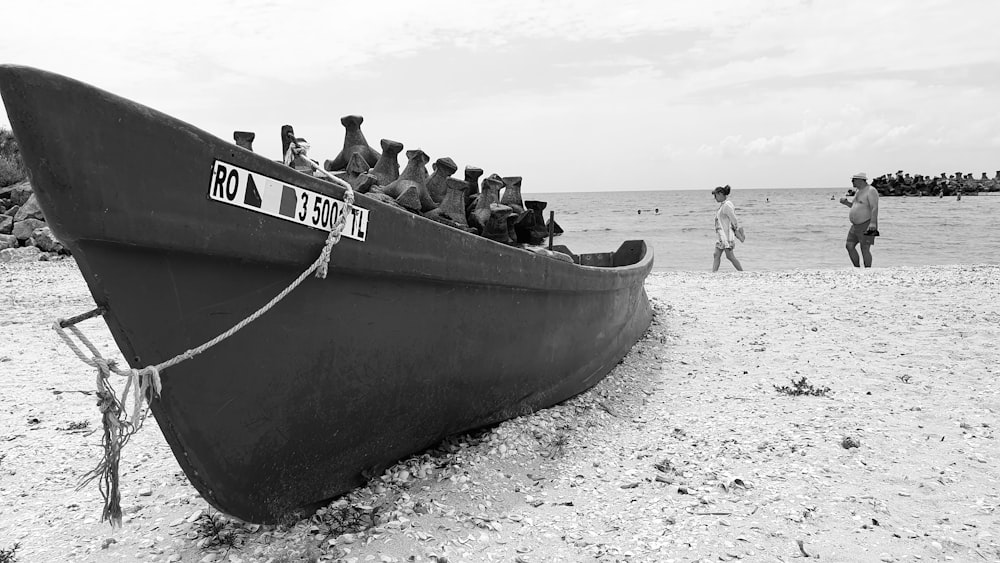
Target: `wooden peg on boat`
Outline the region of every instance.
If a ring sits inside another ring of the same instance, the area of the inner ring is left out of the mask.
[[[542,201],[529,200],[524,202],[526,208],[525,217],[515,224],[515,228],[516,240],[520,243],[535,245],[542,244],[548,234],[548,230],[546,226],[543,213],[547,203]]]
[[[362,132],[360,127],[364,117],[357,115],[349,115],[341,118],[341,122],[345,128],[345,135],[343,148],[335,158],[324,162],[324,169],[331,171],[344,170],[348,164],[352,154],[357,153],[367,162],[369,167],[374,167],[381,156],[379,152],[369,145]]]
[[[370,172],[370,167],[361,155],[357,153],[353,153],[349,162],[346,168],[346,172],[351,179],[356,178],[362,174]]]
[[[524,212],[525,208],[521,193],[522,176],[510,176],[508,177],[503,177],[504,187],[503,195],[500,201],[501,204],[510,206],[515,212],[519,214]]]
[[[447,178],[447,192],[440,204],[437,208],[425,214],[426,217],[439,221],[464,230],[475,230],[470,228],[467,220],[465,208],[465,196],[468,186],[464,181],[453,178]]]
[[[335,173],[334,176],[343,180],[351,185],[352,189],[361,193],[365,193],[374,185],[375,179],[369,172],[369,166],[359,154],[353,153],[345,171]]]
[[[403,148],[403,144],[399,142],[387,139],[382,139],[380,143],[382,148],[382,154],[370,172],[376,177],[378,185],[385,186],[398,179],[400,173],[398,161],[398,156]]]
[[[281,127],[282,145],[282,162],[288,166],[298,171],[312,175],[322,177],[326,176],[318,171],[319,164],[307,156],[309,146],[305,139],[300,137],[296,137],[293,129],[291,125],[285,125]]]
[[[475,198],[480,194],[479,182],[479,178],[483,175],[484,171],[480,168],[471,166],[466,166],[464,172],[464,177],[465,181],[468,185],[468,189],[466,192],[466,205],[467,211],[475,202]]]
[[[420,203],[419,212],[427,212],[437,207],[427,191],[426,183],[429,177],[425,166],[429,161],[429,156],[423,151],[419,149],[414,149],[406,152],[408,160],[406,167],[397,179],[386,186],[380,188],[380,191],[396,198],[400,197],[411,187],[416,189],[415,194]],[[407,196],[408,200],[412,196]]]
[[[234,131],[234,140],[237,145],[248,150],[253,151],[252,144],[255,138],[255,132],[239,131]]]
[[[468,221],[469,225],[478,229],[481,235],[485,230],[486,226],[491,214],[490,204],[499,204],[499,194],[500,190],[504,184],[502,178],[494,173],[482,180],[482,191],[478,197],[474,209],[468,215]]]
[[[408,160],[406,165],[396,180],[380,187],[381,192],[394,197],[401,195],[409,183],[421,183],[425,185],[429,176],[426,170],[426,165],[429,160],[429,156],[420,149],[415,149],[405,152]]]
[[[282,149],[281,153],[284,160],[288,154],[289,148],[295,141],[295,136],[293,126],[285,124],[281,128],[281,137]]]
[[[529,234],[533,221],[533,212],[525,207],[521,194],[522,176],[510,176],[502,178],[504,185],[504,189],[500,204],[510,206],[513,212],[508,219],[509,237],[516,242],[536,244],[535,242],[530,242],[531,238]]]
[[[415,213],[420,213],[421,205],[419,191],[416,185],[409,184],[405,187],[400,195],[395,198],[396,202],[405,209]]]
[[[351,183],[353,189],[358,193],[366,194],[370,192],[373,188],[377,186],[377,181],[376,177],[368,173],[360,174],[355,181]]]
[[[550,211],[548,224],[546,224],[548,232],[548,249],[551,251],[553,247],[553,235],[554,237],[553,226],[555,225],[554,216],[554,211]]]
[[[512,208],[506,205],[494,203],[489,206],[490,215],[483,229],[482,236],[486,238],[507,244],[510,244],[514,242],[510,235],[509,217],[513,214]]]
[[[439,158],[432,166],[433,172],[427,182],[427,188],[430,195],[436,204],[440,204],[444,199],[448,191],[447,179],[456,172],[458,167],[450,157]]]

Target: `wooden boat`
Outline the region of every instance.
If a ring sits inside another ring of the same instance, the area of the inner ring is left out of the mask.
[[[308,279],[256,322],[207,351],[164,371],[160,395],[149,406],[187,478],[212,506],[246,521],[268,523],[351,490],[399,459],[432,446],[449,435],[492,424],[561,402],[593,386],[621,360],[648,327],[652,314],[643,283],[653,263],[652,252],[643,241],[627,241],[614,252],[574,256],[575,262],[561,261],[451,228],[359,194],[343,239],[334,248],[328,277]],[[124,357],[135,368],[160,363],[216,337],[260,308],[316,259],[346,190],[237,146],[162,113],[69,78],[24,66],[0,66],[0,90],[41,208],[54,234],[70,249]]]

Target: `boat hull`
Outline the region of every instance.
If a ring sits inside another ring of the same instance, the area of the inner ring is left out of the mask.
[[[555,260],[458,231],[359,195],[356,204],[368,214],[364,241],[343,237],[334,249],[327,279],[309,278],[263,316],[217,346],[163,371],[163,390],[150,407],[182,469],[199,492],[216,508],[250,522],[274,523],[288,513],[345,493],[402,457],[430,446],[449,435],[488,425],[561,402],[593,386],[615,366],[647,328],[652,314],[642,283],[652,266],[652,252],[639,242],[626,247],[604,267],[588,267]],[[39,203],[55,235],[71,250],[126,360],[135,368],[160,363],[213,338],[249,316],[288,284],[318,256],[327,232],[213,200],[209,194],[219,163],[340,200],[344,190],[275,163],[156,111],[76,81],[32,68],[0,66],[0,88]]]

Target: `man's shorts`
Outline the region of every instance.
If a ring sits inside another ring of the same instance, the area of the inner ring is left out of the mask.
[[[870,224],[870,220],[859,224],[852,224],[847,235],[847,244],[854,246],[860,242],[862,245],[874,245],[874,241],[875,237],[870,235],[865,234],[868,229]]]

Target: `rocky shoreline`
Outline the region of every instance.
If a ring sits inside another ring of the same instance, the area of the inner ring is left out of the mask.
[[[3,410],[0,428],[0,550],[19,544],[17,561],[285,562],[542,561],[788,561],[814,557],[829,561],[1000,561],[1000,456],[998,451],[1000,304],[986,297],[1000,290],[1000,265],[752,273],[653,273],[646,284],[657,314],[652,327],[617,368],[593,389],[561,405],[478,432],[450,439],[433,450],[408,458],[356,491],[311,516],[276,526],[245,525],[218,514],[189,485],[152,419],[126,447],[122,464],[124,527],[116,531],[99,522],[101,499],[94,486],[75,491],[79,478],[96,463],[99,422],[92,389],[93,373],[62,346],[49,326],[54,318],[77,314],[94,306],[73,260],[0,264],[0,304],[8,313],[0,323]],[[80,324],[105,354],[116,356],[116,346],[100,320]]]
[[[69,251],[54,237],[46,223],[29,181],[25,180],[0,189],[0,262],[32,260],[47,260],[68,255]]]

